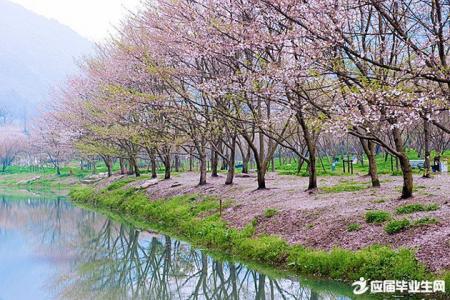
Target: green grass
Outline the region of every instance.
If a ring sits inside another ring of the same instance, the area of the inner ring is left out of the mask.
[[[389,234],[393,234],[401,232],[406,230],[412,227],[420,227],[434,224],[438,224],[438,220],[434,218],[430,217],[424,217],[413,221],[409,221],[411,220],[405,218],[400,220],[393,220],[388,223],[385,227],[385,231]]]
[[[413,226],[417,227],[429,225],[436,224],[438,223],[438,220],[436,218],[428,217],[424,217],[414,221],[412,225]]]
[[[275,162],[276,171],[281,175],[289,175],[308,176],[307,165],[308,164],[304,163],[301,171],[298,171],[298,163],[297,159],[283,159],[283,161],[276,157]],[[336,166],[336,170],[332,172],[332,157],[322,157],[323,166],[319,159],[317,159],[317,170],[318,176],[342,176],[349,175],[349,173],[343,173],[342,162],[342,155],[339,155],[339,161]],[[402,174],[401,169],[397,170],[395,159],[393,161],[393,170],[392,172],[390,156],[386,161],[385,154],[381,153],[376,156],[377,169],[379,174],[390,174],[394,176],[401,176]],[[368,162],[367,157],[364,157],[364,167],[360,163],[353,165],[355,174],[368,174]],[[414,160],[421,159],[416,151],[409,149],[406,154],[410,160]],[[450,158],[450,152],[448,149],[442,157],[443,160]],[[413,173],[419,174],[423,173],[418,169],[413,169]],[[431,156],[433,158],[436,154],[433,152]],[[346,155],[344,159],[347,159]]]
[[[322,192],[327,193],[332,193],[351,192],[358,191],[366,189],[370,187],[370,186],[365,183],[353,182],[342,182],[338,184],[333,186],[323,187],[321,189]]]
[[[275,161],[275,167],[277,172],[282,175],[293,175],[308,176],[307,168],[307,164],[305,163],[300,173],[298,173],[298,165],[296,159],[280,159],[276,156]],[[345,176],[350,174],[342,172],[342,156],[339,156],[339,161],[335,171],[331,171],[332,157],[322,157],[323,167],[318,158],[317,167],[318,176]],[[49,166],[43,167],[33,167],[9,166],[5,172],[0,172],[0,176],[2,175],[28,173],[37,174],[56,174],[55,168]],[[81,178],[92,174],[92,169],[88,169],[80,170],[79,161],[72,161],[69,165],[60,167],[62,175],[69,175]],[[388,174],[401,175],[401,171],[396,171],[394,159],[394,172],[391,171],[390,158],[386,161],[384,153],[380,153],[376,158],[377,165],[379,174]],[[355,174],[368,174],[368,165],[367,158],[365,158],[363,167],[360,163],[354,165]],[[96,167],[98,173],[108,172],[103,162],[98,161]],[[417,152],[408,149],[407,154],[409,159],[414,160],[419,159]],[[443,161],[450,158],[450,150],[447,150],[441,157]],[[183,161],[181,167],[180,171],[188,170],[187,161]],[[112,168],[114,172],[120,171],[119,164],[117,161]],[[141,164],[141,173],[144,174],[148,173],[146,166]],[[161,165],[157,170],[158,174],[164,174],[164,169]],[[415,169],[414,172],[420,174],[419,170]],[[431,156],[435,157],[434,151]],[[174,176],[177,174],[172,172]]]
[[[386,233],[391,234],[400,233],[398,232],[404,231],[410,227],[411,225],[411,221],[407,219],[403,219],[399,220],[393,220],[388,223],[385,227],[385,229]]]
[[[251,223],[240,230],[229,227],[219,216],[219,202],[217,198],[192,195],[180,196],[164,200],[149,200],[143,192],[130,189],[116,189],[97,192],[90,188],[84,187],[72,190],[70,194],[73,201],[99,209],[105,209],[140,222],[146,227],[155,229],[181,237],[196,245],[219,251],[243,260],[257,262],[302,274],[306,274],[335,279],[351,281],[361,277],[383,279],[420,279],[425,278],[429,275],[422,264],[418,262],[412,250],[402,249],[395,250],[382,246],[373,246],[357,251],[353,251],[336,248],[330,251],[317,250],[297,245],[293,246],[276,236],[255,236],[255,226]]]
[[[439,209],[439,205],[435,204],[423,205],[424,204],[415,203],[417,204],[412,204],[401,206],[396,209],[396,213],[399,214],[409,214],[413,213],[418,212],[435,211]]]
[[[349,232],[353,232],[361,230],[361,225],[357,223],[351,223],[353,224],[349,224],[347,227],[347,231]]]
[[[130,183],[135,181],[138,180],[142,179],[143,178],[135,177],[125,177],[125,178],[118,180],[113,183],[107,187],[107,190],[110,191],[116,190],[120,189],[124,187]]]
[[[276,215],[277,213],[278,215],[278,211],[277,209],[269,208],[265,210],[264,215],[266,218],[270,218]]]
[[[365,219],[367,223],[371,223],[380,224],[385,222],[391,219],[391,216],[389,212],[381,211],[370,211],[365,214]]]

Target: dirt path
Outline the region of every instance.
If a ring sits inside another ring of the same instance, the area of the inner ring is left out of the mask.
[[[248,178],[237,177],[233,186],[224,186],[225,177],[209,178],[207,186],[197,187],[198,175],[194,173],[186,173],[166,181],[162,181],[146,190],[150,198],[157,199],[188,193],[215,195],[225,199],[233,199],[233,206],[225,211],[223,217],[232,226],[240,228],[257,218],[257,234],[272,234],[280,236],[291,243],[296,243],[321,249],[330,249],[336,246],[354,250],[374,244],[383,244],[395,247],[406,247],[416,249],[418,258],[434,271],[450,268],[450,175],[438,175],[431,179],[424,179],[418,176],[414,178],[417,190],[413,199],[399,201],[401,177],[381,176],[382,187],[378,189],[368,188],[354,192],[326,193],[322,191],[312,194],[304,191],[307,186],[307,178],[291,176],[280,176],[276,174],[268,174],[267,190],[256,190],[256,179],[254,175]],[[439,219],[439,224],[415,228],[393,235],[385,233],[383,225],[366,224],[364,217],[367,210],[383,210],[391,212],[395,218],[409,217],[412,221],[425,216]],[[395,216],[395,209],[399,206],[413,203],[438,204],[441,209],[431,212],[421,212],[403,216]],[[319,187],[331,187],[343,182],[356,182],[368,184],[368,177],[323,177],[319,179]],[[361,227],[360,231],[348,232],[347,225],[357,222]],[[278,213],[269,219],[263,213],[269,208],[277,209]]]

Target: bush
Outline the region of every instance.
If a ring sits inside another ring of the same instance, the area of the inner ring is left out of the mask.
[[[385,231],[389,234],[394,234],[405,230],[411,226],[411,221],[407,219],[403,219],[401,220],[394,220],[388,223],[385,227]]]
[[[270,209],[266,209],[264,213],[264,215],[266,218],[270,218],[276,215],[277,213],[278,215],[278,211],[277,209],[269,208]]]
[[[409,214],[417,212],[432,211],[438,210],[439,208],[440,207],[436,204],[422,205],[424,204],[411,204],[407,205],[401,206],[396,209],[396,213],[399,214]]]
[[[366,213],[365,218],[367,223],[373,223],[380,224],[391,219],[391,217],[390,213],[383,211],[370,211]]]
[[[434,218],[428,217],[424,217],[419,219],[413,222],[413,226],[420,227],[420,226],[424,226],[433,224],[437,224],[438,222],[438,220]]]
[[[359,231],[361,229],[361,225],[357,223],[351,223],[353,224],[349,224],[347,228],[347,231],[350,232]]]

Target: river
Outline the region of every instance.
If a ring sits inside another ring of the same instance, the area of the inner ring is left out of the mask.
[[[206,252],[192,247],[187,243],[165,235],[138,229],[95,212],[76,207],[63,197],[19,196],[0,196],[0,300],[59,299],[307,299],[353,299],[351,291],[346,285],[334,282],[303,279],[260,269],[210,255]]]

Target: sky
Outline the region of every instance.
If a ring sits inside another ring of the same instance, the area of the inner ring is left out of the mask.
[[[139,5],[142,0],[9,0],[23,6],[39,14],[58,21],[63,24],[68,26],[83,36],[95,42],[101,41],[107,37],[110,32],[114,31],[114,26],[119,24],[120,20],[125,16],[129,10],[135,10]]]

